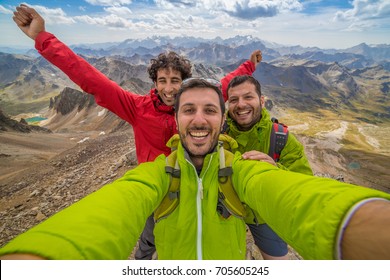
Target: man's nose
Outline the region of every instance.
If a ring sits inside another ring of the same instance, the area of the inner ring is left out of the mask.
[[[166,92],[171,93],[174,89],[173,84],[171,82],[167,82],[167,83],[164,89]]]
[[[242,107],[246,106],[246,105],[243,98],[239,98],[236,105],[238,107]]]
[[[193,121],[192,119],[193,124],[203,124],[207,123],[207,121],[205,117],[205,114],[200,110],[199,110],[194,114]]]

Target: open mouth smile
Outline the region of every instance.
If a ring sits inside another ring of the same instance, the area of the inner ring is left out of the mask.
[[[236,111],[236,114],[239,116],[247,115],[252,111],[250,110],[244,110],[242,111]]]
[[[207,137],[209,134],[209,132],[205,131],[189,131],[189,135],[192,137],[200,139]]]
[[[170,94],[164,93],[164,95],[165,97],[171,99],[169,98],[173,98],[176,96],[174,94]]]

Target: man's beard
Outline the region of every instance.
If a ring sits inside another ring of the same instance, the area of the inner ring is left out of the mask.
[[[216,141],[215,144],[213,144],[209,150],[203,154],[199,154],[197,155],[190,152],[192,151],[190,151],[185,143],[182,143],[182,145],[185,150],[191,158],[205,158],[207,154],[208,154],[212,153],[215,149],[218,143],[218,141]]]
[[[234,123],[239,130],[242,131],[246,131],[250,130],[253,126],[261,120],[262,116],[262,106],[260,106],[260,114],[253,119],[250,123],[243,126],[241,125],[231,116],[230,112],[228,112],[228,114],[230,118]]]
[[[210,148],[207,152],[200,154],[196,154],[192,153],[188,147],[188,146],[185,141],[181,141],[183,147],[187,153],[191,158],[203,158],[208,154],[213,152],[218,144],[218,139],[217,137],[211,145]],[[185,139],[185,137],[182,137],[180,134],[180,138],[183,139]],[[196,145],[195,146],[196,148]]]

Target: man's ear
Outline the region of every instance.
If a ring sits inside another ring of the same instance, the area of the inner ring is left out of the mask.
[[[262,95],[260,99],[261,106],[264,107],[265,101],[265,99],[263,95]]]

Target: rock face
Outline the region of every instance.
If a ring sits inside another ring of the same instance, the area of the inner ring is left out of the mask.
[[[89,108],[92,106],[96,105],[93,95],[87,94],[80,91],[72,88],[66,87],[61,91],[60,95],[50,99],[50,103],[49,108],[54,110],[58,113],[65,115],[76,109],[80,111],[85,108]]]

